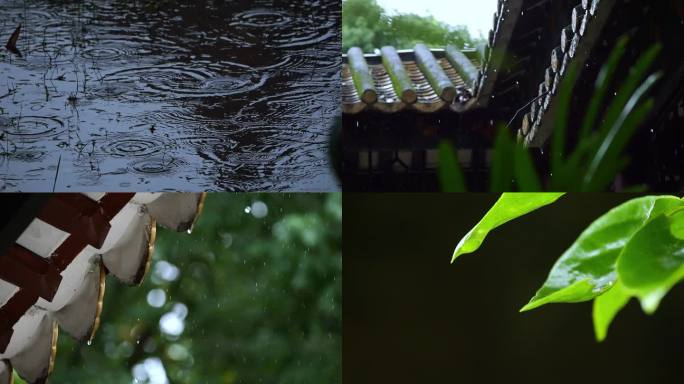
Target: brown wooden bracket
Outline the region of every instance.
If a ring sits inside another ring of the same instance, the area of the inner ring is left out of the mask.
[[[59,288],[62,279],[61,272],[65,270],[82,250],[89,244],[98,249],[102,246],[110,229],[110,222],[132,199],[135,193],[111,193],[105,195],[98,203],[81,194],[57,194],[51,198],[36,217],[70,234],[49,258],[44,258],[17,244],[10,246],[5,254],[0,256],[0,278],[20,288],[0,309],[0,353],[4,353],[12,337],[14,324],[41,298],[51,301]]]
[[[93,200],[82,194],[58,194],[53,197],[37,217],[43,221],[58,228],[74,236],[82,237],[86,243],[96,248],[101,248],[110,229],[109,221],[127,204],[134,195],[132,192],[123,194],[107,194],[99,202]]]
[[[5,255],[0,256],[0,278],[13,284],[23,290],[31,292],[36,295],[50,301],[54,298],[62,278],[59,269],[47,259],[40,256],[17,244],[9,248]]]

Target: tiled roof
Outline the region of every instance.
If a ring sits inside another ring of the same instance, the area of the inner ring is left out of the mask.
[[[6,228],[2,229],[3,253],[0,258],[0,382],[11,382],[13,368],[27,382],[45,382],[53,367],[59,328],[79,341],[87,341],[92,338],[99,325],[105,287],[105,275],[110,274],[127,284],[139,284],[148,270],[153,250],[157,223],[172,230],[183,231],[190,229],[203,205],[204,194],[93,193],[87,194],[57,194],[46,199],[36,197],[16,211]]]
[[[542,146],[551,134],[554,123],[554,112],[560,84],[567,74],[567,71],[571,64],[581,68],[589,57],[591,51],[601,34],[601,30],[607,21],[615,4],[615,0],[582,0],[579,4],[572,8],[570,16],[570,24],[558,30],[558,39],[559,45],[550,51],[547,67],[543,74],[538,75],[542,80],[539,85],[537,96],[525,110],[520,124],[518,128],[518,136],[527,146]]]
[[[413,50],[397,51],[392,47],[383,47],[380,53],[362,55],[359,48],[353,48],[347,53],[342,75],[342,108],[344,113],[353,114],[366,110],[376,110],[384,112],[396,112],[406,109],[412,109],[422,112],[433,112],[446,109],[457,112],[462,112],[475,107],[486,107],[498,76],[498,70],[506,54],[516,21],[525,0],[499,0],[492,30],[489,34],[488,43],[472,50],[460,50],[450,45],[443,49],[428,49],[420,43]],[[401,88],[401,80],[392,74],[392,67],[397,67],[396,60],[392,59],[393,53],[398,55],[406,71],[417,97],[415,100],[398,97],[396,90]],[[443,73],[451,84],[440,85],[438,79],[444,79]],[[367,70],[371,74],[367,81],[363,81],[364,74]],[[438,66],[429,65],[434,61]]]
[[[420,43],[412,50],[397,51],[394,47],[383,47],[380,53],[362,55],[360,48],[353,48],[345,55],[346,61],[343,66],[342,79],[342,104],[344,113],[354,114],[366,110],[377,110],[383,112],[396,112],[407,109],[412,109],[423,112],[433,112],[447,108],[456,111],[463,111],[471,100],[478,83],[480,58],[475,50],[460,51],[451,45],[445,49],[429,49]],[[365,73],[371,74],[366,78]]]
[[[491,113],[500,118],[511,118],[524,98],[534,99],[514,120],[519,139],[531,146],[541,146],[551,134],[553,109],[560,81],[564,78],[570,62],[583,65],[601,31],[616,0],[579,0],[574,8],[569,4],[552,4],[552,0],[499,0],[487,44],[475,50],[460,51],[454,47],[428,50],[420,44],[412,50],[397,52],[418,97],[414,100],[398,97],[397,90],[402,90],[400,79],[392,74],[392,47],[384,47],[381,53],[361,55],[359,48],[352,48],[347,54],[342,76],[343,113],[353,114],[368,110],[394,112],[409,109],[425,112],[448,110],[459,112],[492,106]],[[558,46],[550,51],[539,49],[538,39],[541,35],[540,26],[529,22],[529,17],[544,17],[537,13],[540,9],[553,9],[562,13],[569,8],[572,13],[554,20],[570,20],[570,25],[549,32],[558,39],[553,39]],[[435,80],[442,70],[449,82],[446,94]],[[424,56],[439,63],[433,77],[431,68],[420,61]],[[540,59],[548,61],[544,71],[537,73]],[[521,91],[522,83],[533,86],[535,92]],[[361,74],[366,70],[371,74],[366,81]]]

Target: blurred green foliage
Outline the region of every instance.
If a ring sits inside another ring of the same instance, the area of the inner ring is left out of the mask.
[[[631,67],[627,78],[613,79],[619,65],[628,65],[623,59],[629,40],[628,36],[623,36],[616,43],[607,62],[603,65],[595,85],[594,91],[585,113],[581,127],[568,127],[568,118],[575,85],[579,75],[579,69],[572,63],[561,83],[555,110],[555,122],[550,142],[550,176],[543,175],[535,165],[529,149],[511,137],[509,127],[501,124],[494,142],[490,180],[490,192],[516,191],[533,192],[543,191],[596,192],[609,190],[614,181],[631,160],[625,150],[636,131],[645,121],[654,104],[654,100],[647,94],[662,75],[659,71],[649,75],[649,71],[663,46],[658,42],[642,53]],[[440,144],[439,173],[441,187],[444,192],[465,192],[467,187],[453,147],[450,143],[444,142]],[[571,148],[566,139],[568,128],[579,132],[576,142]],[[634,192],[646,189],[643,185],[628,186],[623,192]],[[604,100],[612,83],[618,89],[610,100]],[[600,115],[602,108],[606,112]]]
[[[480,38],[472,38],[465,26],[451,26],[437,20],[431,16],[426,17],[413,14],[399,14],[390,16],[375,0],[345,0],[342,5],[343,11],[343,52],[354,46],[360,47],[366,52],[371,52],[375,49],[387,45],[391,45],[398,49],[407,49],[412,48],[418,43],[423,43],[433,48],[443,48],[448,44],[452,44],[458,47],[474,47],[484,39]]]
[[[204,211],[190,235],[159,229],[154,257],[150,272],[141,287],[125,287],[112,277],[108,277],[101,326],[91,345],[81,345],[63,333],[60,338],[55,369],[51,377],[52,383],[134,383],[133,372],[141,372],[139,383],[157,382],[146,378],[145,360],[152,369],[155,361],[162,362],[169,383],[341,383],[341,228],[342,206],[340,194],[236,194],[222,193],[208,195]],[[175,336],[161,332],[160,321],[165,314],[183,312],[187,308],[182,334]],[[165,294],[164,304],[159,308],[148,305],[148,292],[160,288]],[[263,217],[263,204],[267,205],[268,213]]]

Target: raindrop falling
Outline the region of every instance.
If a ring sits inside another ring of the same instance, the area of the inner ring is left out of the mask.
[[[267,216],[268,212],[268,208],[266,204],[264,202],[260,201],[256,201],[251,205],[250,210],[251,214],[256,218],[263,218]]]

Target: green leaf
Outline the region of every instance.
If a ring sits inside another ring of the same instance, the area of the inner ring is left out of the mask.
[[[546,281],[529,303],[523,307],[521,311],[527,311],[548,303],[557,302],[577,302],[590,300],[609,289],[617,279],[616,262],[625,245],[640,228],[651,219],[680,204],[682,200],[671,196],[648,196],[631,200],[611,210],[593,222],[563,254],[553,267]]]
[[[605,137],[614,124],[624,112],[624,108],[628,103],[630,99],[634,96],[635,92],[642,84],[643,79],[646,77],[648,70],[656,58],[662,48],[662,44],[655,44],[640,56],[637,61],[631,69],[629,74],[619,88],[616,95],[611,102],[604,116],[604,121],[599,130],[601,136]]]
[[[565,193],[503,193],[494,205],[473,229],[470,230],[461,240],[456,247],[453,254],[452,262],[460,255],[473,252],[478,249],[489,232],[499,226],[511,220],[524,215],[541,207],[553,203]]]
[[[466,190],[463,173],[461,168],[459,165],[457,157],[450,143],[446,141],[442,141],[439,145],[439,155],[438,174],[441,186],[443,192],[465,192]]]
[[[553,174],[561,170],[564,155],[566,139],[566,131],[570,104],[572,97],[572,93],[577,77],[577,66],[571,65],[567,72],[566,76],[561,85],[558,97],[558,103],[556,108],[555,125],[552,138],[551,149],[551,167]]]
[[[494,148],[492,155],[492,161],[490,187],[490,192],[503,192],[511,190],[511,181],[513,177],[513,169],[510,161],[514,155],[514,144],[506,128],[500,127],[497,135],[495,139]]]
[[[618,279],[612,288],[601,295],[595,298],[593,306],[593,320],[595,333],[597,341],[603,341],[606,337],[609,326],[616,315],[627,303],[631,297],[630,293],[625,289],[619,279]]]
[[[591,99],[588,110],[584,117],[579,136],[581,141],[588,136],[592,129],[600,108],[603,104],[603,100],[607,92],[608,87],[624,53],[629,40],[628,36],[622,36],[613,49],[606,63],[601,69],[597,78],[595,86],[595,91]]]
[[[684,239],[684,207],[678,210],[671,216],[672,221],[671,223],[670,230],[673,236],[679,239]]]
[[[639,124],[646,118],[647,114],[653,107],[653,102],[651,99],[643,104],[636,106],[646,92],[650,89],[659,78],[660,74],[653,74],[647,78],[641,86],[635,91],[628,101],[622,108],[618,118],[610,129],[603,135],[603,139],[601,144],[590,164],[584,179],[584,184],[591,186],[595,175],[605,161],[611,159],[617,154],[619,154]],[[590,186],[589,190],[593,190]]]
[[[671,229],[674,223],[679,226],[681,210],[673,215],[662,213],[645,225],[629,240],[617,263],[617,271],[625,286],[632,291],[642,302],[642,308],[648,313],[652,313],[657,307],[661,298],[677,283],[684,277],[684,240],[674,235]]]
[[[531,156],[526,148],[521,144],[517,144],[514,149],[514,166],[516,182],[519,190],[527,192],[537,192],[542,190],[541,183],[535,169]]]

